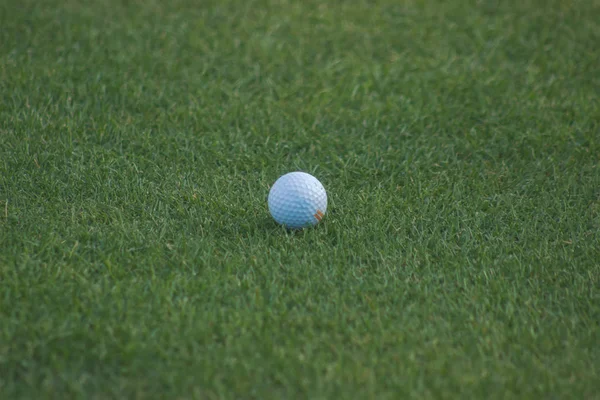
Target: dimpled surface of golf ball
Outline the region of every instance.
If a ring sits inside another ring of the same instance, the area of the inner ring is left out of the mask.
[[[302,172],[291,172],[280,177],[274,184],[270,190],[268,198],[268,204],[269,210],[273,218],[280,224],[293,229],[298,229],[311,226],[317,224],[323,217],[327,208],[327,194],[322,184],[316,178],[309,174]]]

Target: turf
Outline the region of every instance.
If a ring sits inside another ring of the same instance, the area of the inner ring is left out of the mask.
[[[464,0],[245,1],[4,0],[0,6],[0,399],[50,398],[257,398],[364,399],[419,398],[600,398],[600,1],[486,1]],[[295,170],[309,171],[321,180],[329,193],[329,212],[317,228],[288,233],[272,221],[265,203],[269,188],[280,174]]]

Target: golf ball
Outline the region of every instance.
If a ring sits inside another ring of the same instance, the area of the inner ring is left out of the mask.
[[[293,229],[299,229],[317,224],[323,217],[327,208],[327,194],[322,184],[316,178],[309,174],[302,172],[291,172],[280,177],[274,184],[270,190],[268,198],[268,204],[269,210],[273,218],[280,224]]]

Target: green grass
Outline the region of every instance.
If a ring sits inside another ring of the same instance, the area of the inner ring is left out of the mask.
[[[518,0],[501,2],[468,0],[242,1],[4,0],[0,4],[0,399],[94,398],[306,398],[310,399],[475,398],[600,398],[600,3],[595,0]],[[312,172],[327,188],[330,202],[327,217],[314,229],[290,233],[274,224],[265,205],[269,187],[281,174],[294,170]]]

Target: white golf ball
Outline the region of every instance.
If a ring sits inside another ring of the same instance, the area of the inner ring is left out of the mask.
[[[273,218],[279,223],[289,228],[298,229],[314,225],[318,223],[323,217],[327,209],[327,195],[323,186],[316,178],[309,174],[302,172],[291,172],[280,177],[274,184],[270,190],[268,198],[268,204],[269,210]]]

